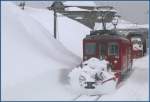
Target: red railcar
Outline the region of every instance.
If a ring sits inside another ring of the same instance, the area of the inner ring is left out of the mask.
[[[132,58],[134,59],[138,58],[143,57],[146,52],[146,41],[143,37],[142,34],[141,34],[138,32],[130,32],[127,36],[127,37],[130,41],[132,45]]]
[[[86,60],[92,57],[95,57],[99,59],[106,59],[110,63],[108,67],[108,70],[110,67],[111,71],[112,71],[116,73],[116,78],[117,76],[120,80],[123,75],[125,75],[130,69],[131,71],[132,65],[131,48],[131,44],[129,40],[121,36],[117,35],[117,33],[116,32],[108,31],[104,31],[106,32],[102,32],[102,34],[100,34],[97,32],[93,36],[93,34],[86,37],[83,41],[83,60]]]

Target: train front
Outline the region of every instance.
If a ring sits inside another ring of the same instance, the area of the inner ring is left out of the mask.
[[[143,56],[143,48],[142,39],[139,37],[133,37],[131,38],[132,48],[132,54],[133,58],[139,58]]]
[[[118,78],[118,80],[121,80],[121,77],[124,75],[132,68],[131,45],[129,40],[123,37],[119,36],[115,34],[112,35],[108,33],[107,35],[107,33],[103,35],[91,36],[86,37],[83,41],[83,59],[84,61],[90,59],[92,57],[94,57],[100,60],[105,60],[109,62],[108,67],[107,65],[107,70],[115,73],[116,78]]]

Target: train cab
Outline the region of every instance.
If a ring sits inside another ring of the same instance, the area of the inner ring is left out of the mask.
[[[108,69],[111,69],[111,71],[115,72],[118,78],[125,74],[129,70],[131,70],[132,66],[131,48],[131,45],[129,40],[125,38],[120,36],[121,35],[116,34],[116,32],[106,32],[103,34],[91,35],[86,37],[83,41],[83,60],[86,60],[92,57],[95,57],[101,60],[104,59],[108,61],[109,61]]]

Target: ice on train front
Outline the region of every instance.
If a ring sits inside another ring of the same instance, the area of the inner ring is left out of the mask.
[[[117,80],[114,74],[115,73],[109,72],[107,71],[107,67],[108,61],[104,60],[100,60],[96,58],[90,58],[90,59],[83,62],[81,66],[78,67],[73,69],[72,72],[71,71],[69,75],[70,79],[70,83],[73,90],[77,92],[82,94],[93,95],[99,95],[106,94],[112,92],[116,89]]]

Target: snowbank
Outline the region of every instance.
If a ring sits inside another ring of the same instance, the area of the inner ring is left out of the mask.
[[[79,56],[80,57],[82,57],[82,41],[85,36],[90,33],[90,29],[87,27],[78,22],[71,19],[67,17],[60,15],[62,14],[57,14],[60,16],[58,16],[57,29],[57,35],[58,33],[57,37],[58,37],[57,39],[68,49],[72,52]],[[22,12],[26,12],[28,14],[37,21],[39,22],[39,24],[43,26],[49,33],[53,34],[53,12],[51,11],[46,10],[48,9],[38,9],[34,8],[26,7],[24,11]],[[75,7],[74,9],[76,9]]]
[[[123,81],[122,86],[113,93],[111,94],[102,96],[99,101],[148,101],[149,99],[149,54],[148,56],[135,60],[133,66],[133,72],[132,72],[130,77],[124,82]]]
[[[2,36],[1,34],[2,39],[1,43],[2,49],[1,56],[2,54],[2,64],[1,68],[2,74],[2,100],[70,100],[75,95],[71,95],[69,91],[65,87],[67,78],[65,74],[69,69],[69,67],[75,66],[79,64],[81,59],[69,51],[58,41],[53,38],[53,37],[42,25],[19,8],[9,2],[2,2],[2,24],[1,22],[2,28]]]

